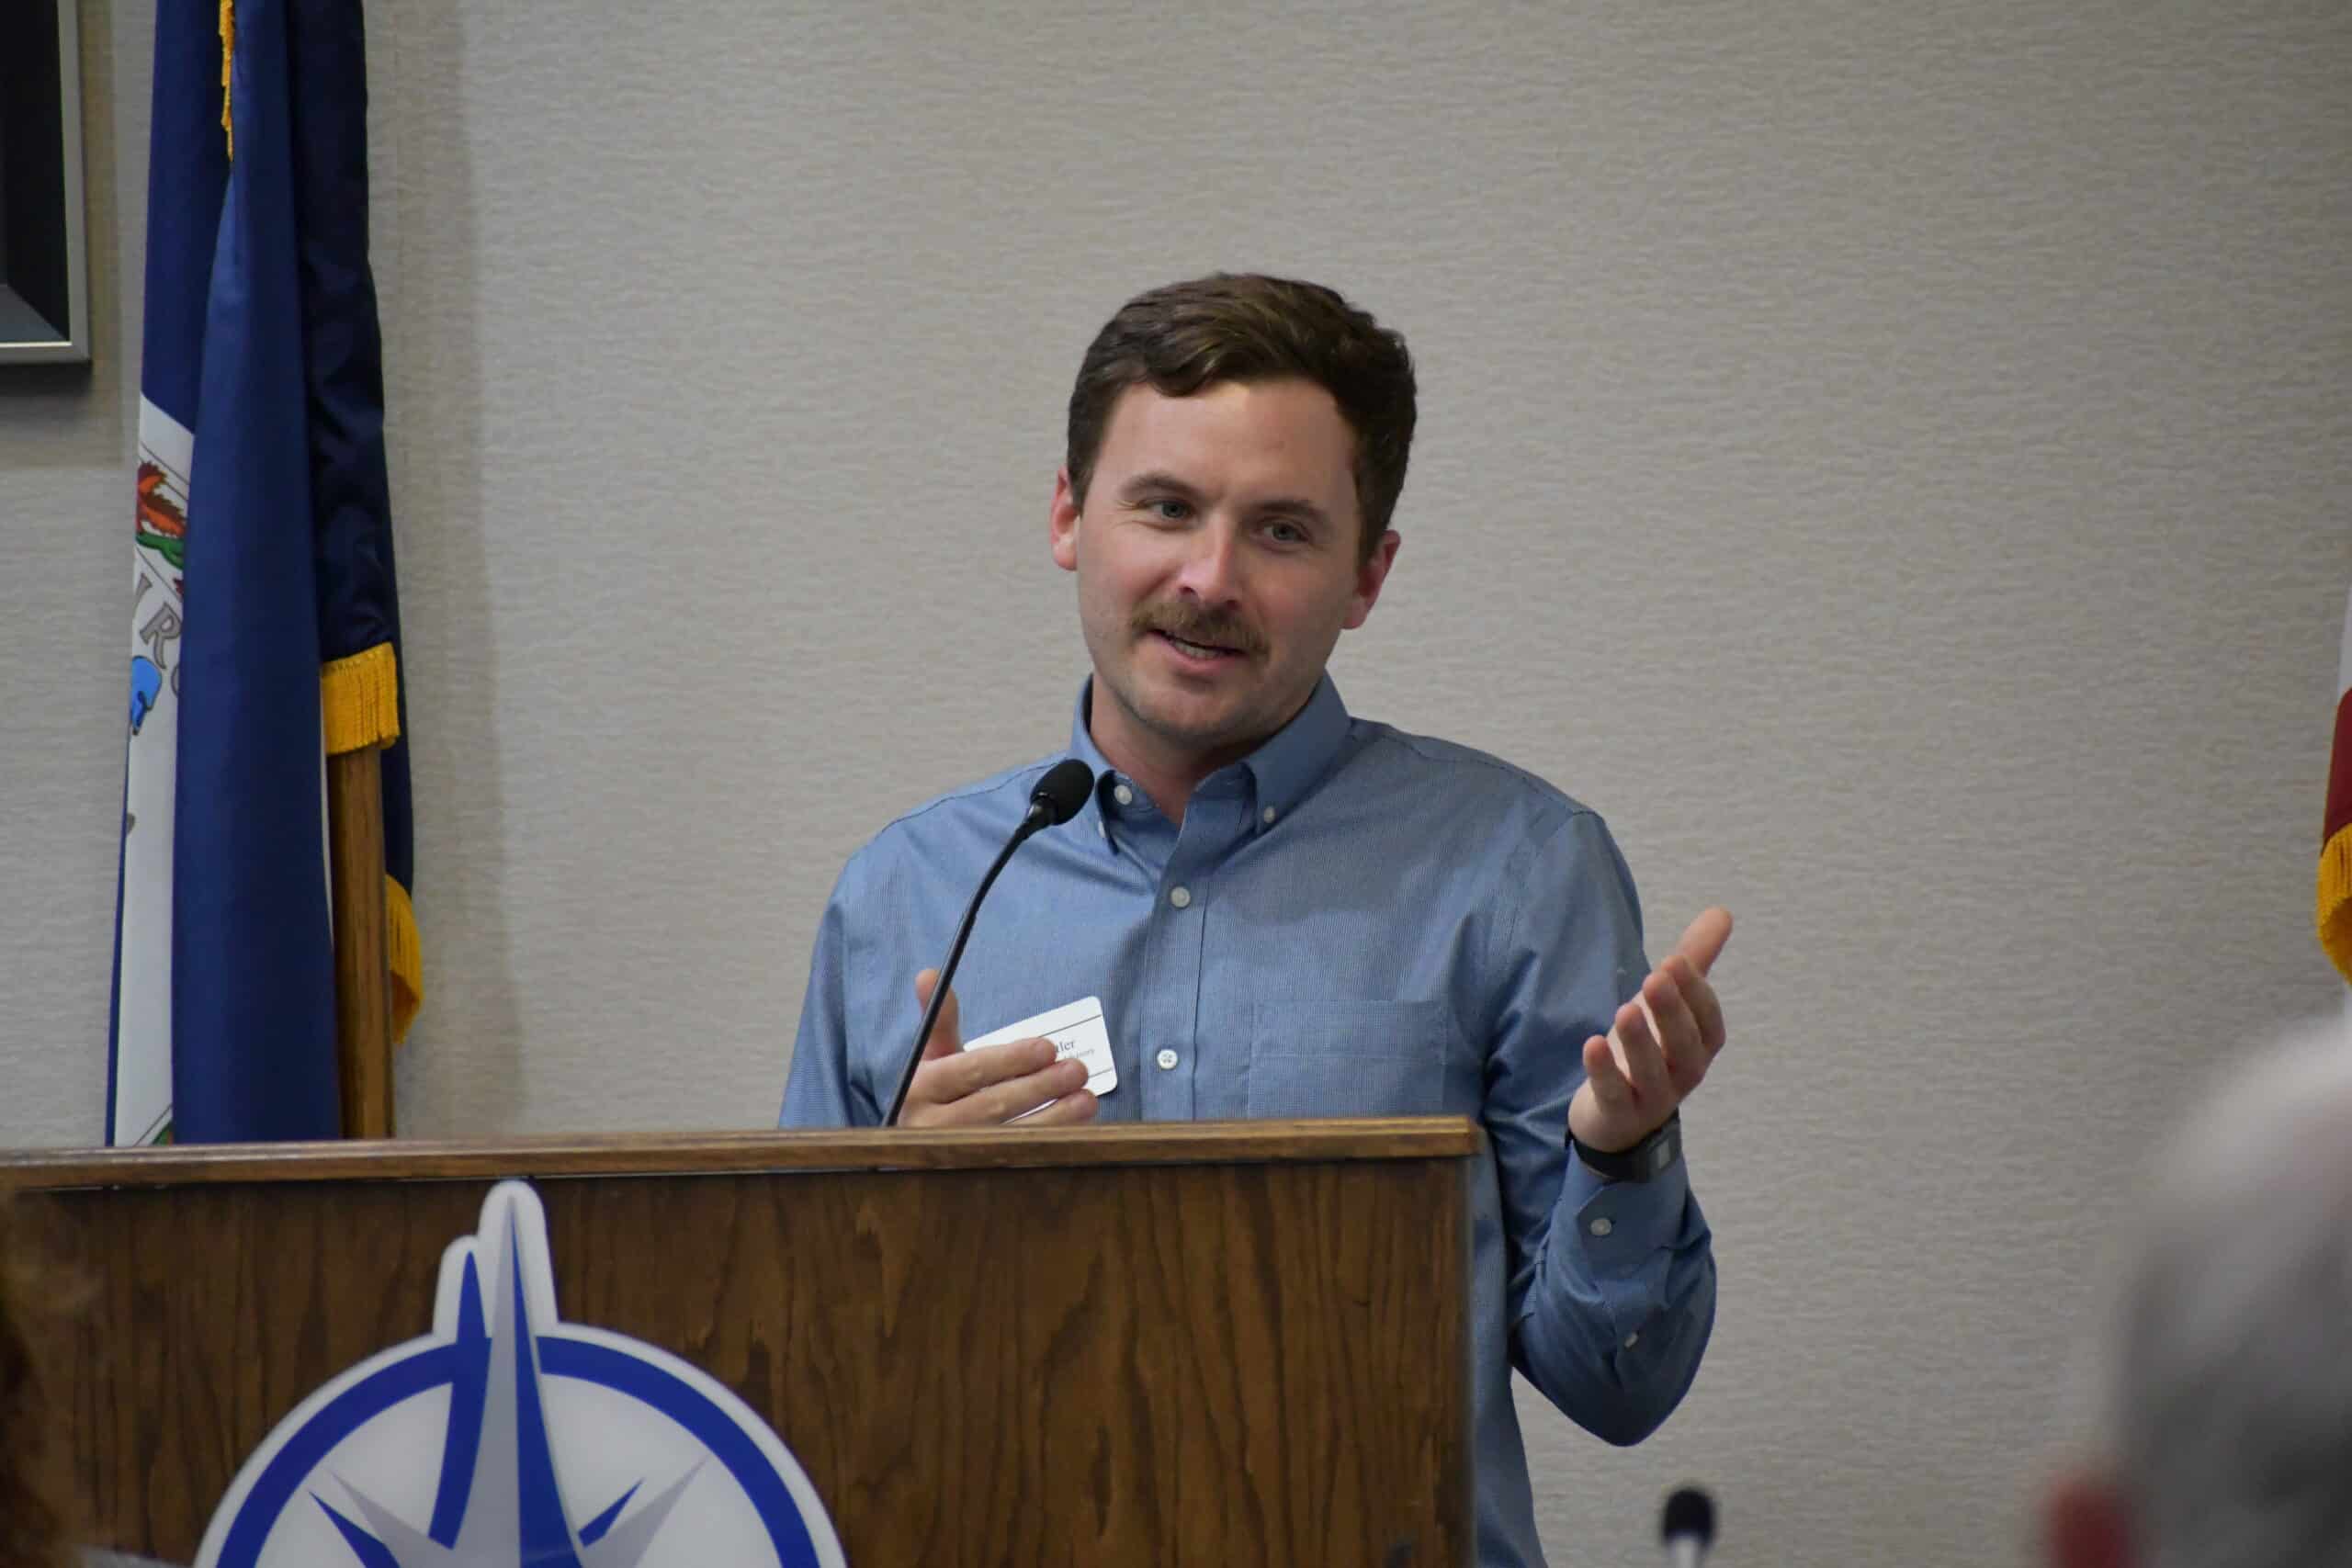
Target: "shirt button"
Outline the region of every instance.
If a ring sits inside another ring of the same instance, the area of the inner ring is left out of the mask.
[[[1589,1228],[1591,1235],[1597,1237],[1607,1237],[1613,1232],[1613,1224],[1610,1217],[1603,1215],[1594,1218],[1590,1223]]]
[[[1192,900],[1192,897],[1188,889],[1181,886],[1170,890],[1169,899],[1171,905],[1180,909],[1188,908]]]
[[[1119,784],[1114,787],[1113,795],[1115,801],[1122,806],[1127,806],[1133,804],[1134,796],[1132,789],[1125,784]]]
[[[1261,811],[1261,821],[1267,825],[1272,825],[1276,819],[1278,814],[1276,808],[1269,807]]]
[[[1177,1066],[1179,1059],[1178,1053],[1170,1048],[1162,1048],[1157,1054],[1155,1059],[1157,1066],[1163,1070],[1171,1070]]]

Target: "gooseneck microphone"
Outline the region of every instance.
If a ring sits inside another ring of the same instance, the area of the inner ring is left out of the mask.
[[[1661,1540],[1670,1568],[1699,1568],[1715,1536],[1714,1505],[1706,1491],[1694,1486],[1683,1486],[1671,1493],[1665,1502],[1661,1522]]]
[[[1014,852],[1032,836],[1044,829],[1069,821],[1081,809],[1094,788],[1095,775],[1086,762],[1071,757],[1048,769],[1033,790],[1023,819],[989,869],[965,911],[922,1018],[896,1092],[883,1123],[895,1126],[923,1054],[923,1048],[943,1005],[971,931],[978,906]]]

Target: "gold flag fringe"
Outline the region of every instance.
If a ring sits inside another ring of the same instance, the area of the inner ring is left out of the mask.
[[[403,1043],[409,1028],[418,1012],[423,999],[421,941],[410,895],[395,878],[386,875],[388,922],[387,948],[391,986],[391,1034],[395,1045]]]
[[[231,99],[232,69],[234,49],[234,0],[220,0],[219,16],[219,31],[222,46],[221,82],[223,92],[221,120],[228,155],[233,161],[234,141]]]
[[[326,753],[333,755],[390,743],[400,738],[397,660],[390,642],[322,666],[322,699]]]
[[[2323,849],[2318,864],[2316,896],[2316,924],[2320,943],[2348,984],[2352,984],[2352,823],[2338,830]]]

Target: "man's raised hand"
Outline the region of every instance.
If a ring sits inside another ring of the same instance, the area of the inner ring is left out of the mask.
[[[1577,1145],[1606,1154],[1629,1149],[1664,1123],[1699,1085],[1726,1041],[1722,1008],[1706,976],[1729,939],[1733,923],[1730,912],[1719,907],[1706,909],[1688,927],[1674,950],[1644,981],[1639,993],[1618,1010],[1609,1036],[1592,1035],[1581,1048],[1586,1077],[1570,1102],[1567,1125]]]

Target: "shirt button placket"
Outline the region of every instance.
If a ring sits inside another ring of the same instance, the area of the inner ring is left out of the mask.
[[[1169,998],[1170,1004],[1140,1043],[1148,1116],[1189,1120],[1200,1113],[1202,1052],[1246,1047],[1246,1043],[1204,1038],[1203,1009],[1215,1001],[1204,994],[1205,970],[1210,968],[1208,915],[1215,896],[1214,878],[1249,834],[1252,803],[1229,785],[1195,794],[1187,806],[1177,849],[1164,867],[1154,928],[1163,964],[1153,973],[1153,990]]]
[[[1194,1066],[1203,941],[1198,923],[1206,913],[1194,879],[1173,881],[1162,894],[1161,921],[1169,944],[1165,952],[1172,962],[1169,973],[1184,976],[1181,986],[1169,987],[1184,1000],[1170,1008],[1164,1027],[1146,1043],[1154,1048],[1147,1057],[1148,1112],[1162,1119],[1189,1120],[1195,1114]],[[1184,874],[1171,865],[1171,874]]]

